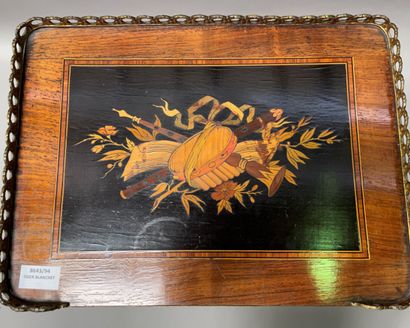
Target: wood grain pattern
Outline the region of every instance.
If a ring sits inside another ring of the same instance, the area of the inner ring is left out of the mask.
[[[27,51],[17,186],[12,265],[12,280],[17,296],[34,300],[62,300],[78,306],[87,305],[244,304],[248,305],[331,304],[345,305],[354,302],[381,303],[398,303],[409,297],[409,246],[397,127],[389,52],[383,32],[378,27],[369,25],[340,25],[336,26],[154,26],[47,28],[37,30],[31,35]],[[354,79],[364,195],[370,259],[335,259],[330,257],[299,259],[269,259],[262,261],[253,259],[187,258],[153,258],[121,257],[109,252],[99,259],[52,259],[52,237],[60,129],[63,99],[64,59],[159,59],[170,58],[181,64],[189,58],[200,65],[207,58],[237,58],[241,59],[290,58],[296,63],[300,57],[316,59],[332,57],[352,58],[352,74]],[[17,289],[20,264],[59,265],[63,268],[59,292],[36,291]]]

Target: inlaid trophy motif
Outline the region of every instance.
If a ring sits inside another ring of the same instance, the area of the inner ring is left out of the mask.
[[[224,212],[234,213],[236,206],[247,207],[258,201],[258,196],[263,194],[273,198],[284,182],[297,186],[297,173],[309,158],[309,152],[340,141],[331,128],[319,131],[312,124],[312,118],[304,116],[296,121],[286,116],[286,109],[275,107],[262,111],[249,104],[238,105],[230,101],[221,102],[214,97],[208,95],[201,98],[185,110],[170,107],[169,101],[162,99],[162,105],[156,105],[155,121],[151,122],[141,117],[133,116],[130,109],[112,109],[125,121],[121,129],[128,131],[128,136],[121,140],[117,135],[119,131],[116,126],[108,124],[97,129],[75,145],[87,142],[91,143],[91,151],[100,157],[98,161],[103,162],[107,169],[104,177],[114,170],[121,170],[121,179],[126,183],[132,179],[133,183],[118,192],[123,199],[130,199],[143,189],[152,188],[150,196],[153,200],[151,214],[171,195],[177,195],[188,217],[193,207],[203,212],[207,205],[203,197],[204,193],[210,193],[208,199],[215,202],[218,215]],[[172,119],[174,130],[162,127],[161,116]]]

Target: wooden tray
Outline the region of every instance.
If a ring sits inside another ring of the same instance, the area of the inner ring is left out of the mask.
[[[49,310],[72,305],[360,305],[373,308],[403,308],[409,305],[409,246],[407,197],[409,192],[408,135],[399,40],[396,26],[383,16],[358,15],[288,17],[266,16],[196,16],[54,17],[29,19],[18,27],[13,47],[8,139],[6,151],[1,229],[1,301],[16,310]]]

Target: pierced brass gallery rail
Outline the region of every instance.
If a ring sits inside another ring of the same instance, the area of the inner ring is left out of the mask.
[[[52,302],[30,302],[16,297],[12,291],[9,274],[10,266],[10,252],[13,221],[14,201],[15,193],[21,107],[20,99],[26,42],[30,34],[38,28],[75,26],[92,27],[96,26],[159,25],[189,25],[218,24],[279,25],[303,25],[366,24],[375,25],[381,28],[389,41],[392,72],[395,89],[395,97],[402,162],[404,189],[407,201],[410,193],[410,154],[409,141],[410,135],[407,128],[408,120],[406,109],[406,97],[404,91],[404,79],[402,73],[402,60],[400,56],[400,45],[397,27],[387,17],[380,15],[357,15],[341,14],[343,15],[303,16],[249,16],[231,15],[227,16],[217,15],[208,16],[202,15],[187,16],[183,15],[169,16],[165,15],[157,16],[112,16],[58,17],[32,18],[24,22],[17,27],[15,38],[12,45],[13,49],[13,55],[11,61],[11,67],[8,120],[9,125],[6,133],[7,143],[4,157],[5,165],[4,169],[0,229],[0,297],[1,303],[17,311],[48,311],[68,306],[68,303]],[[409,306],[409,299],[402,303],[393,305],[352,303],[352,305],[358,305],[371,308],[404,308]]]

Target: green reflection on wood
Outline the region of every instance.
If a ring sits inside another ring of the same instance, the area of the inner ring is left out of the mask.
[[[338,278],[339,270],[338,272],[339,261],[332,259],[313,259],[309,261],[309,272],[315,285],[317,295],[321,301],[327,303],[327,302],[331,303],[337,293],[338,285]]]

